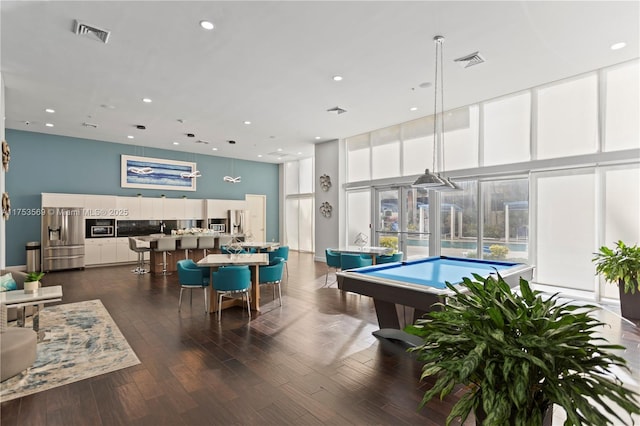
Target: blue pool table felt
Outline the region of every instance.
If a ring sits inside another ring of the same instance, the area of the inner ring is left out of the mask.
[[[439,289],[446,289],[445,281],[455,285],[461,283],[463,277],[472,278],[473,273],[484,276],[514,267],[517,263],[484,260],[476,259],[464,259],[439,257],[433,257],[413,261],[409,261],[372,266],[358,269],[357,272],[370,276],[420,285],[427,285]]]

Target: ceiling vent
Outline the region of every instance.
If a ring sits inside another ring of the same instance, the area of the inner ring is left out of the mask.
[[[458,62],[463,68],[467,68],[485,62],[484,58],[478,53],[480,52],[475,52],[473,53],[465,56],[454,60],[454,62]]]
[[[75,20],[74,32],[79,35],[88,36],[91,38],[96,38],[106,44],[108,41],[110,34],[109,30],[99,28],[95,26],[87,24],[77,20]]]
[[[209,144],[209,142],[204,140],[198,140],[194,143],[205,144]]]
[[[337,106],[336,107],[328,109],[327,112],[329,112],[334,113],[338,115],[346,112],[348,111],[344,109]]]
[[[98,127],[98,125],[93,123],[83,122],[82,125],[83,127],[96,128]]]
[[[275,151],[277,152],[273,152],[267,153],[267,155],[278,158],[290,157],[293,155],[291,154],[280,151]]]

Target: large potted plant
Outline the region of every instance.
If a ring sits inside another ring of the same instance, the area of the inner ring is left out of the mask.
[[[406,330],[423,338],[423,344],[411,349],[424,364],[421,379],[436,375],[435,384],[425,392],[421,407],[436,396],[443,397],[451,393],[456,385],[463,384],[464,394],[452,408],[445,424],[457,418],[464,422],[473,410],[478,425],[551,425],[553,404],[557,404],[566,410],[567,425],[608,425],[613,423],[602,413],[607,413],[618,422],[626,421],[610,408],[615,403],[628,413],[640,413],[637,393],[625,387],[613,372],[613,367],[627,369],[625,360],[610,351],[625,349],[621,346],[608,344],[603,338],[596,337],[597,329],[604,324],[590,315],[597,307],[591,306],[580,307],[558,302],[556,294],[546,298],[538,291],[532,291],[527,280],[520,279],[520,294],[516,294],[502,278],[483,278],[474,274],[474,280],[465,277],[464,285],[468,291],[446,284],[454,293],[439,310],[431,312]]]
[[[623,317],[633,320],[640,320],[640,248],[637,244],[633,246],[629,246],[620,240],[613,249],[605,246],[600,247],[593,260],[596,265],[596,273],[602,275],[606,281],[617,284],[619,289],[621,312]]]

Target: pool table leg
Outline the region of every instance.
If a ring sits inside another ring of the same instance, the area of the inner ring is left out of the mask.
[[[380,300],[374,298],[374,303],[377,316],[380,328],[391,328],[400,329],[400,325],[398,317],[395,303]]]

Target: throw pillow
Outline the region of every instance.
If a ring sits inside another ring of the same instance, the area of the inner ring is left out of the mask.
[[[16,281],[12,277],[11,273],[8,273],[0,277],[0,291],[4,292],[5,291],[15,290],[17,289],[17,285]]]

